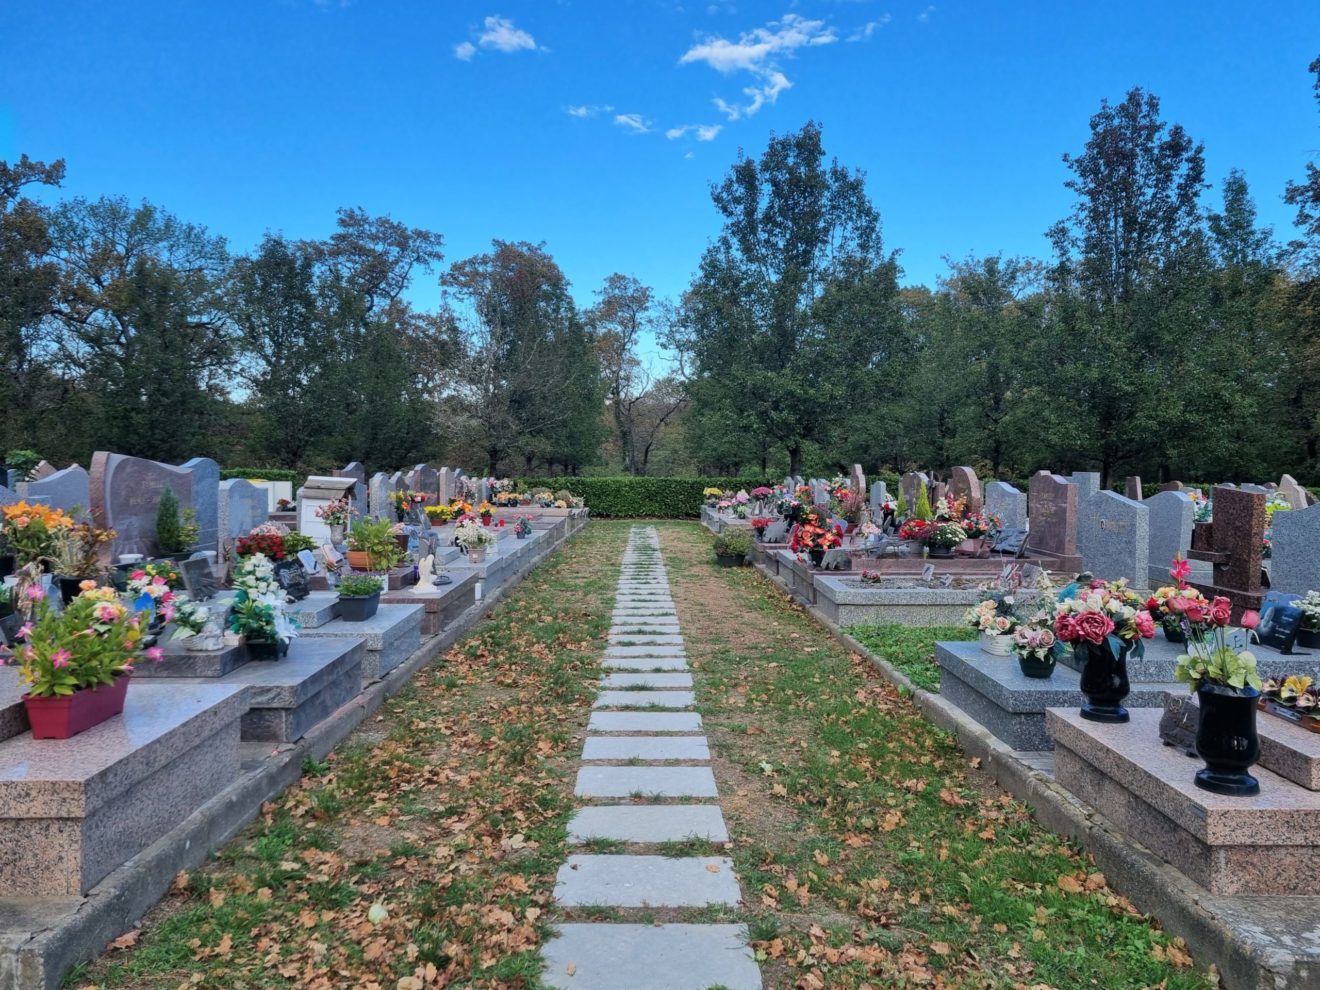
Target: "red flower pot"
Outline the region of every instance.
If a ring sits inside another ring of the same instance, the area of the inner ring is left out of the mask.
[[[95,689],[77,691],[70,696],[35,697],[25,694],[23,700],[28,715],[33,737],[39,739],[66,739],[122,713],[130,675],[121,673],[111,685],[98,685]]]

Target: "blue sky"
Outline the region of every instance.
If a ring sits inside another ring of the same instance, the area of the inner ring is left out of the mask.
[[[472,3],[447,0],[7,0],[0,50],[0,157],[67,158],[66,194],[144,196],[248,249],[270,228],[298,238],[329,234],[336,207],[354,205],[444,233],[451,262],[486,249],[491,239],[546,241],[584,303],[610,271],[633,274],[670,296],[684,288],[718,222],[707,191],[743,149],[759,154],[769,135],[819,120],[829,153],[866,172],[889,247],[901,249],[906,282],[934,282],[946,254],[1046,254],[1043,230],[1070,208],[1061,152],[1080,150],[1099,102],[1142,84],[1162,97],[1164,113],[1205,144],[1210,179],[1217,185],[1230,167],[1244,168],[1263,219],[1287,236],[1292,214],[1279,200],[1284,182],[1320,156],[1320,123],[1306,66],[1320,51],[1320,2],[1161,1],[1092,3],[818,0],[778,4],[641,1]],[[435,302],[434,285],[420,285],[413,294],[422,305]]]

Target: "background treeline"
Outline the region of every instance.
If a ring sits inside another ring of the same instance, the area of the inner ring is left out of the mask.
[[[1295,237],[1285,243],[1259,224],[1246,176],[1233,171],[1218,190],[1206,183],[1203,147],[1179,125],[1164,120],[1156,96],[1135,88],[1118,104],[1102,103],[1083,148],[1063,158],[1076,207],[1049,230],[1049,258],[956,258],[935,286],[900,287],[899,253],[883,243],[880,214],[860,173],[827,158],[818,124],[772,138],[761,156],[740,156],[711,195],[722,222],[682,299],[663,300],[635,277],[612,274],[583,307],[544,244],[493,242],[490,252],[447,263],[441,234],[345,208],[323,240],[293,240],[272,232],[248,254],[232,254],[223,239],[156,206],[113,197],[39,202],[32,190],[63,182],[63,162],[0,163],[0,452],[25,447],[63,464],[104,448],[174,461],[193,456],[309,472],[363,459],[373,471],[430,460],[501,474],[771,477],[841,473],[855,460],[873,471],[972,464],[988,476],[1023,479],[1039,468],[1216,480],[1320,477],[1320,170],[1313,164],[1280,194],[1298,210]],[[409,304],[410,285],[438,278],[443,300],[433,313]]]

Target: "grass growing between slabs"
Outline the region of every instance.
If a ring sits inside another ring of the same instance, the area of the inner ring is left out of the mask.
[[[746,894],[744,911],[768,990],[858,990],[909,987],[1204,990],[1216,984],[1213,975],[1197,968],[1184,947],[1107,886],[1105,879],[1074,845],[1037,825],[1023,805],[1002,794],[948,734],[936,728],[868,663],[847,651],[755,570],[716,568],[707,532],[695,525],[663,524],[658,526],[709,738],[723,807],[733,840],[732,855]],[[938,630],[878,631],[872,641],[879,653],[914,670]]]
[[[96,963],[70,976],[66,986],[106,988],[354,988],[393,990],[451,987],[530,990],[540,985],[538,953],[557,869],[567,855],[565,838],[580,747],[573,734],[585,723],[595,688],[627,526],[591,525],[527,577],[494,612],[443,658],[425,668],[323,763],[307,766],[305,776],[201,870],[179,876],[167,900]]]
[[[915,627],[890,624],[886,625],[857,625],[846,627],[845,631],[866,647],[909,677],[916,686],[938,694],[940,685],[940,668],[934,657],[934,644],[938,641],[969,641],[977,639],[977,633],[967,626],[947,626]]]

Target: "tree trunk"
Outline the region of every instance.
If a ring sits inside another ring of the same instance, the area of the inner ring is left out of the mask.
[[[800,444],[794,444],[788,448],[790,459],[789,475],[795,477],[800,474],[801,460],[801,448]]]
[[[498,448],[488,448],[488,455],[489,463],[488,468],[490,477],[495,477],[498,469],[498,462],[500,452]]]

